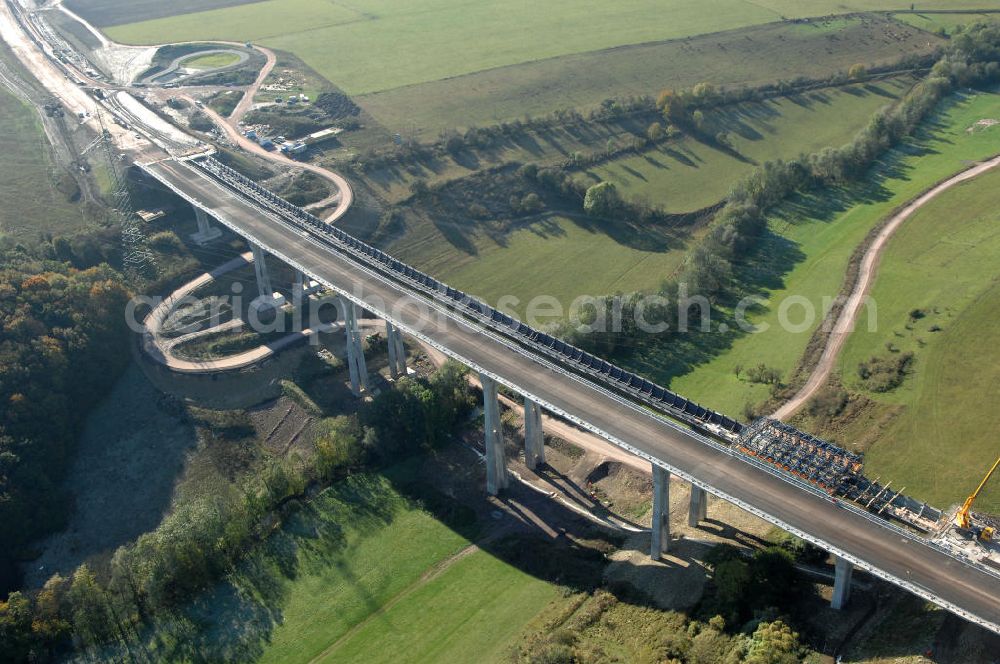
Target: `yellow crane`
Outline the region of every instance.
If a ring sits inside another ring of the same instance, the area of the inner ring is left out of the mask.
[[[968,529],[972,528],[971,512],[972,505],[983,488],[1000,465],[1000,456],[997,460],[976,489],[965,501],[963,505],[956,514],[955,519],[955,524],[962,529]],[[986,527],[976,533],[981,540],[988,541],[992,540],[994,533],[994,529],[990,527]]]

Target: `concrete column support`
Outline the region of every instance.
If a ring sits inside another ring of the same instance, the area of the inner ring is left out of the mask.
[[[689,527],[697,527],[700,522],[706,519],[707,515],[707,508],[708,496],[707,492],[699,487],[692,485],[690,499],[688,521]]]
[[[356,396],[361,396],[363,390],[368,391],[368,375],[364,356],[362,340],[357,318],[357,309],[355,304],[345,299],[341,300],[344,313],[347,357],[352,391]]]
[[[305,300],[307,288],[304,273],[299,270],[295,270],[295,278],[292,293],[293,306],[297,309],[301,307],[304,300]]]
[[[487,483],[487,490],[490,495],[497,495],[502,490],[507,488],[509,483],[509,477],[507,472],[496,382],[488,376],[480,374],[480,381],[482,386],[484,398],[484,424],[486,459]]]
[[[198,227],[198,231],[190,236],[192,240],[199,245],[203,245],[221,236],[221,229],[210,226],[209,218],[206,212],[197,206],[193,206],[195,213]]]
[[[405,348],[402,339],[402,332],[388,321],[386,321],[386,332],[390,372],[393,378],[407,375]]]
[[[663,553],[668,552],[670,535],[669,518],[669,494],[670,472],[654,464],[652,468],[653,480],[653,509],[651,547],[651,557],[655,560],[661,559]]]
[[[848,603],[850,596],[851,585],[853,570],[853,565],[847,560],[835,556],[835,578],[833,592],[831,600],[831,608],[838,610],[843,609]]]
[[[537,403],[526,397],[524,401],[525,454],[525,461],[528,468],[534,470],[545,463],[544,438],[541,417],[541,408]]]
[[[274,292],[271,283],[265,259],[265,253],[259,245],[250,242],[254,260],[254,266],[259,294],[263,298],[270,298]]]

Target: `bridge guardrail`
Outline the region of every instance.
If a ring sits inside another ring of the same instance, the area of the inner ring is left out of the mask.
[[[366,261],[374,260],[434,299],[462,309],[480,322],[564,362],[571,362],[581,370],[618,390],[625,391],[656,409],[696,426],[712,425],[732,435],[738,434],[744,425],[735,420],[701,405],[635,374],[531,327],[459,290],[453,288],[334,227],[328,225],[211,157],[190,162],[198,165],[282,213],[291,215],[296,223],[303,222],[327,235],[332,235],[346,250]]]

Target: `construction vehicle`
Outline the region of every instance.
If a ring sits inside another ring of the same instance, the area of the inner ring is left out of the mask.
[[[972,519],[971,510],[973,503],[998,467],[1000,467],[1000,456],[997,460],[976,489],[966,500],[955,516],[955,524],[962,533],[985,542],[991,541],[995,535],[995,528],[988,526],[980,527],[974,524]]]

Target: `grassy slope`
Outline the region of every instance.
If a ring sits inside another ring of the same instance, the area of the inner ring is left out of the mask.
[[[713,118],[713,124],[729,132],[731,146],[741,158],[721,151],[711,146],[689,139],[639,155],[628,156],[589,170],[586,174],[587,182],[612,181],[627,195],[638,195],[675,213],[699,209],[715,203],[725,196],[733,182],[749,173],[756,165],[779,158],[792,158],[803,152],[810,153],[827,146],[844,144],[865,125],[877,109],[891,102],[911,86],[914,80],[907,76],[867,86],[850,86],[842,90],[822,91],[760,103],[744,104]]]
[[[361,94],[539,59],[623,45],[706,33],[774,21],[778,16],[744,0],[670,0],[667,7],[662,0],[631,0],[626,3],[608,3],[595,0],[553,0],[543,3],[526,3],[515,0],[487,3],[459,3],[454,0],[414,0],[403,4],[389,0],[354,0],[349,10],[345,6],[301,0],[274,0],[225,9],[109,28],[112,38],[133,44],[208,39],[252,40],[293,52],[350,94]]]
[[[867,452],[866,463],[871,473],[882,475],[911,488],[913,494],[941,507],[960,501],[970,493],[1000,451],[996,440],[995,388],[1000,382],[1000,331],[995,324],[1000,301],[1000,172],[993,171],[943,194],[905,224],[888,245],[871,297],[878,303],[876,331],[870,331],[866,320],[861,322],[844,349],[839,366],[846,386],[853,391],[863,391],[854,368],[872,355],[886,356],[887,341],[903,352],[914,351],[917,358],[913,374],[898,389],[883,395],[865,394],[881,403],[906,405],[906,409]],[[980,507],[1000,512],[1000,481],[983,495]],[[917,307],[927,312],[924,318],[910,322],[908,313]],[[1000,135],[1000,126],[988,131]],[[943,328],[931,333],[931,326]]]
[[[787,376],[801,357],[815,324],[806,332],[797,334],[783,331],[778,324],[777,304],[790,295],[804,296],[819,310],[824,296],[833,296],[840,290],[849,256],[871,228],[893,209],[945,177],[966,168],[969,159],[980,159],[1000,152],[1000,129],[970,134],[965,130],[979,119],[1000,116],[1000,95],[985,93],[962,98],[939,117],[932,134],[910,150],[900,150],[888,173],[884,168],[875,173],[888,177],[871,185],[869,199],[854,203],[846,210],[824,218],[823,211],[829,211],[830,200],[805,200],[799,213],[793,212],[781,219],[773,219],[771,248],[790,244],[791,251],[801,254],[795,264],[788,267],[780,282],[763,291],[773,306],[748,319],[755,324],[768,323],[769,331],[738,337],[726,349],[686,374],[671,380],[671,387],[692,398],[699,399],[717,409],[740,416],[744,403],[762,401],[767,395],[767,388],[736,379],[732,369],[737,364],[748,366],[761,362],[779,369]],[[663,375],[664,361],[654,353],[637,362],[636,368],[654,375]]]
[[[524,301],[536,295],[553,295],[567,305],[575,296],[654,289],[680,266],[688,243],[685,231],[649,233],[663,248],[658,251],[640,250],[612,238],[613,234],[584,228],[569,219],[558,218],[542,221],[497,240],[486,233],[470,231],[468,238],[475,249],[474,254],[449,242],[442,231],[428,221],[412,227],[390,249],[402,258],[457,287],[495,302],[502,295],[513,295]],[[883,93],[820,92],[798,100],[785,100],[749,105],[722,121],[727,128],[753,138],[734,138],[733,142],[744,155],[744,161],[690,139],[640,156],[633,156],[591,171],[623,184],[626,191],[677,212],[715,203],[725,195],[733,180],[754,167],[751,159],[759,162],[779,156],[789,157],[827,145],[842,143],[862,127],[872,112],[889,100],[888,90],[897,95],[909,82],[909,78],[878,84]],[[568,140],[561,140],[562,149],[574,147]],[[530,153],[515,157],[535,161]],[[677,159],[690,160],[689,166]]]
[[[0,232],[32,239],[45,232],[66,233],[74,230],[85,221],[81,208],[67,200],[67,196],[57,190],[54,178],[55,166],[52,162],[50,148],[39,119],[33,109],[14,96],[5,87],[0,86],[0,115],[3,119],[3,129],[0,135],[0,198],[3,202],[0,212]]]
[[[449,284],[495,302],[500,296],[513,295],[524,302],[536,295],[552,295],[566,306],[577,296],[656,288],[665,277],[673,272],[683,259],[685,243],[680,233],[675,239],[664,238],[667,247],[662,251],[646,251],[618,242],[603,231],[586,227],[568,218],[555,216],[518,230],[503,238],[502,244],[485,234],[472,235],[478,253],[470,255],[449,244],[430,226],[416,229],[393,247],[404,260],[412,260]]]
[[[984,13],[980,14],[972,13],[938,14],[924,13],[901,13],[893,16],[898,20],[926,31],[933,32],[943,29],[948,33],[953,33],[958,26],[963,26],[982,21],[995,21],[1000,20],[1000,13]],[[998,8],[994,5],[993,9]]]
[[[324,656],[329,660],[350,661],[339,658],[341,650],[395,657],[394,661],[427,661],[436,644],[441,650],[433,653],[436,660],[466,661],[471,648],[481,653],[500,652],[508,638],[558,593],[555,587],[512,568],[485,554],[466,556],[436,576],[430,576],[443,562],[469,545],[469,540],[414,506],[395,489],[388,478],[405,481],[413,474],[405,463],[390,470],[386,476],[358,475],[332,486],[290,519],[283,529],[241,566],[231,582],[198,605],[196,621],[209,620],[218,627],[194,640],[178,631],[179,643],[169,636],[161,656],[177,659],[252,660],[262,662],[309,662],[336,643],[336,648]],[[421,644],[412,650],[383,647],[390,632],[392,638]],[[503,589],[506,608],[499,606],[487,587]],[[493,629],[497,610],[508,611],[502,629]],[[427,605],[437,605],[441,610],[427,611]]]
[[[638,45],[541,60],[360,96],[356,100],[392,131],[432,134],[442,129],[488,123],[570,107],[588,109],[613,96],[656,94],[662,87],[687,88],[706,80],[718,85],[758,85],[795,77],[823,78],[860,62],[876,65],[893,62],[906,55],[928,51],[939,39],[881,17],[870,16],[848,20],[838,19],[815,21],[805,24],[775,23],[687,39]]]
[[[560,595],[556,587],[530,577],[523,572],[484,552],[475,552],[459,560],[442,573],[363,626],[323,656],[319,662],[357,662],[394,664],[398,662],[504,662],[510,642],[531,618]]]
[[[769,9],[789,18],[793,18],[859,11],[894,10],[910,10],[911,0],[756,0],[756,4]],[[994,0],[923,0],[916,3],[921,10],[974,9],[996,8]]]

